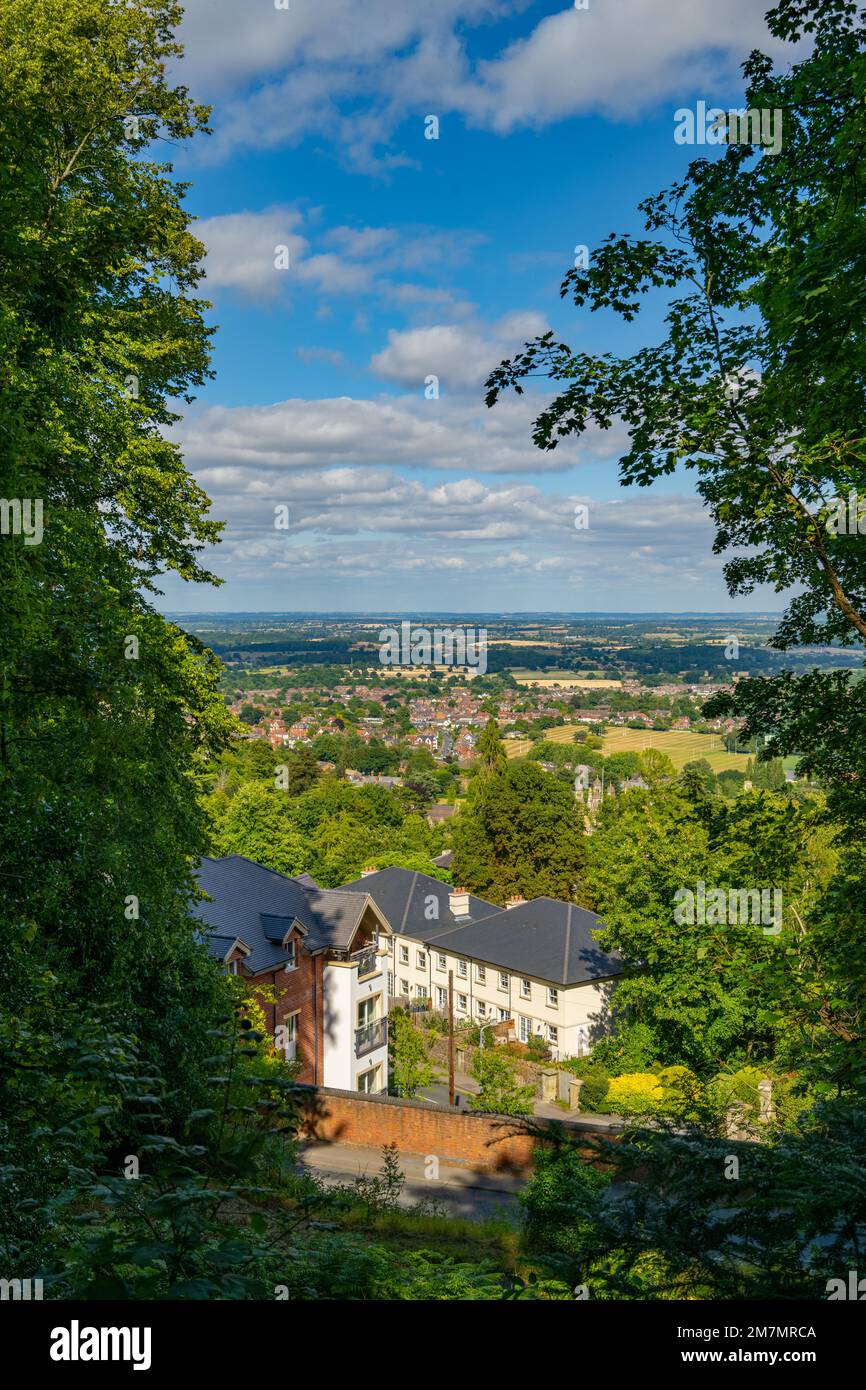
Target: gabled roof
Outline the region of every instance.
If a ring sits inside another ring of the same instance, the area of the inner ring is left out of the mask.
[[[605,953],[592,935],[602,924],[596,915],[575,905],[546,897],[540,897],[459,928],[444,932],[429,944],[488,964],[559,986],[568,986],[612,977],[622,973],[623,963],[617,953]]]
[[[448,884],[420,872],[390,866],[343,886],[343,891],[368,893],[386,917],[393,932],[412,936],[422,941],[431,940],[445,929],[465,925],[467,918],[456,918],[450,911],[449,898],[453,890]],[[469,921],[500,911],[494,904],[470,894],[469,899]],[[434,917],[431,899],[435,899],[436,907]]]
[[[623,962],[617,953],[601,951],[593,934],[602,925],[597,915],[575,905],[543,896],[506,910],[470,894],[468,919],[455,918],[449,908],[450,887],[427,875],[392,866],[344,886],[351,891],[363,886],[389,919],[393,932],[420,940],[430,946],[559,986],[575,985],[622,974]],[[438,919],[429,920],[429,906],[431,897],[438,902]]]
[[[283,940],[293,925],[302,934],[306,950],[313,952],[329,948],[346,951],[370,902],[366,889],[356,892],[322,889],[306,874],[295,879],[268,869],[242,856],[235,855],[218,859],[202,858],[197,870],[199,884],[212,901],[195,902],[192,911],[204,924],[209,938],[240,937],[250,949],[244,963],[252,973],[274,968],[288,959]],[[387,919],[380,921],[384,932],[389,930]],[[371,904],[379,917],[383,916],[375,903]]]

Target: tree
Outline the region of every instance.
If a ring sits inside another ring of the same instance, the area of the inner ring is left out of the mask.
[[[309,871],[312,859],[310,844],[295,826],[289,794],[258,782],[248,782],[240,788],[231,800],[223,816],[217,833],[216,848],[220,855],[239,854],[276,871],[292,875]]]
[[[403,1098],[414,1098],[435,1079],[436,1073],[430,1059],[430,1045],[406,1013],[398,1008],[389,1012],[389,1066],[391,1082],[395,1094]]]
[[[483,773],[494,774],[503,772],[507,765],[507,755],[505,746],[500,736],[498,723],[494,718],[490,718],[479,739],[478,748],[479,771]]]
[[[0,13],[5,78],[0,89],[0,405],[3,496],[44,502],[44,532],[40,545],[7,535],[0,546],[0,574],[6,614],[0,663],[0,816],[6,829],[0,854],[3,891],[0,963],[12,999],[0,989],[0,1004],[26,1010],[31,980],[55,970],[59,992],[43,1023],[52,1035],[65,998],[88,1010],[110,1001],[151,1058],[159,1054],[178,1078],[177,1104],[196,1083],[197,1058],[207,1056],[202,1012],[214,998],[189,921],[190,863],[205,847],[205,824],[192,773],[224,744],[234,723],[218,691],[219,664],[208,650],[158,614],[152,599],[166,570],[205,584],[212,579],[198,553],[218,539],[220,527],[167,430],[176,417],[168,401],[190,397],[208,376],[209,337],[204,302],[194,297],[203,255],[169,165],[148,159],[148,146],[160,135],[159,154],[205,127],[206,112],[164,77],[179,52],[170,32],[181,11],[168,0],[130,7],[89,0],[58,7],[44,0],[7,0]]]
[[[469,1105],[472,1111],[517,1116],[532,1114],[535,1093],[533,1085],[522,1085],[519,1081],[516,1062],[502,1048],[494,1046],[476,1050],[470,1066],[471,1074],[480,1087],[479,1094],[469,1097]]]
[[[465,806],[452,821],[454,857],[451,868],[454,879],[479,895],[504,904],[508,896],[573,898],[581,883],[585,858],[584,828],[571,788],[529,762],[514,761],[503,772],[483,777],[473,802]]]

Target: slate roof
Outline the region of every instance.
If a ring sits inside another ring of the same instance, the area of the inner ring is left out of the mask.
[[[384,869],[343,887],[350,890],[365,889],[387,917],[394,932],[489,965],[564,987],[617,976],[624,968],[619,954],[602,952],[592,933],[602,924],[596,914],[569,903],[542,896],[507,910],[470,895],[468,921],[454,918],[449,909],[449,886],[421,873],[394,867]],[[426,899],[432,893],[439,901],[439,921],[429,921],[425,916]]]
[[[368,892],[395,932],[412,936],[422,941],[432,940],[444,930],[464,925],[466,920],[454,917],[450,910],[449,896],[454,889],[437,879],[419,872],[397,867],[390,867],[365,875],[360,879],[342,886],[344,890]],[[469,901],[469,919],[473,920],[501,911],[495,905],[470,894]],[[428,916],[428,901],[431,896],[437,900],[438,916],[431,921]]]
[[[251,950],[244,963],[253,974],[278,966],[287,959],[282,942],[289,928],[297,922],[307,950],[347,949],[367,903],[367,891],[322,890],[308,874],[293,878],[266,868],[240,855],[217,859],[203,858],[197,870],[199,884],[212,900],[194,903],[193,912],[204,924],[210,952],[222,959],[226,951],[218,949],[222,940],[240,938]]]

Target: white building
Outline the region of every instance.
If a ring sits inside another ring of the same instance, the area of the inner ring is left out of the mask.
[[[596,1040],[609,1030],[610,997],[623,964],[617,956],[602,951],[592,933],[601,925],[596,915],[567,902],[546,898],[513,901],[505,910],[429,876],[397,867],[367,872],[343,891],[366,890],[392,929],[383,942],[388,951],[388,992],[391,996],[430,1001],[432,1008],[443,1013],[448,1007],[449,971],[453,979],[455,1020],[483,1023],[512,1019],[516,1038],[525,1042],[533,1034],[542,1036],[555,1060],[588,1054]]]

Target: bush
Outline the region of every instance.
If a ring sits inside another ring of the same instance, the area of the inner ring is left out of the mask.
[[[594,1046],[592,1060],[604,1066],[611,1075],[648,1070],[659,1049],[653,1030],[647,1024],[623,1021],[614,1034],[601,1038]]]
[[[610,1082],[610,1078],[603,1068],[596,1066],[585,1068],[583,1075],[583,1084],[580,1090],[579,1101],[581,1111],[601,1111],[608,1093]]]
[[[596,1211],[609,1178],[586,1164],[572,1148],[559,1146],[552,1148],[536,1148],[533,1173],[519,1197],[524,1216],[524,1239],[529,1249],[550,1254],[561,1254],[580,1259],[588,1258],[593,1252]]]
[[[664,1101],[664,1091],[658,1076],[648,1072],[628,1073],[611,1079],[605,1101],[605,1111],[626,1116],[635,1116],[661,1113]]]

